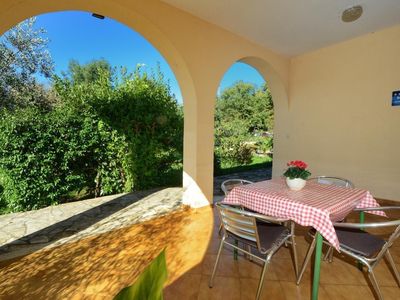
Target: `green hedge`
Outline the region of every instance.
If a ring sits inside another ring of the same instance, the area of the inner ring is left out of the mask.
[[[64,201],[83,190],[88,194],[97,196],[158,186],[181,184],[183,116],[177,102],[170,94],[168,86],[160,79],[137,73],[114,81],[105,73],[95,82],[83,84],[74,84],[67,79],[55,78],[54,88],[61,100],[61,104],[50,111],[43,111],[33,108],[20,109],[12,112],[4,110],[0,113],[0,209],[4,212],[36,209]]]

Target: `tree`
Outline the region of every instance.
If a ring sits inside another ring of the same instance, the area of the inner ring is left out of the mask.
[[[46,32],[43,28],[36,29],[34,26],[36,19],[31,18],[20,23],[2,36],[0,40],[0,109],[4,108],[13,110],[19,107],[26,107],[30,106],[43,107],[48,107],[51,103],[52,97],[49,97],[48,92],[43,86],[39,84],[36,78],[39,75],[49,79],[53,73],[53,62],[47,47],[48,41],[44,36]]]
[[[224,90],[218,98],[217,96],[215,119],[215,147],[216,156],[220,158],[225,165],[241,165],[251,163],[252,153],[255,147],[250,143],[256,132],[273,131],[273,104],[270,92],[266,84],[259,88],[251,84],[240,81]]]
[[[68,71],[67,73],[64,73],[64,76],[68,78],[72,83],[77,84],[86,84],[94,82],[100,78],[100,73],[103,72],[107,73],[110,78],[111,78],[114,72],[113,68],[111,66],[107,60],[103,59],[93,60],[86,64],[82,65],[76,60],[72,60],[69,62]]]
[[[225,89],[217,99],[216,110],[216,122],[222,125],[232,122],[241,122],[245,129],[249,133],[253,133],[256,131],[273,131],[273,104],[271,95],[266,83],[260,88],[255,87],[253,84],[240,81]]]

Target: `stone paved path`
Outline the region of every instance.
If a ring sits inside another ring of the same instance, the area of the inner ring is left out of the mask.
[[[121,194],[74,202],[49,207],[34,211],[4,215],[0,215],[0,261],[24,255],[46,247],[53,247],[65,243],[77,240],[88,236],[95,235],[148,220],[155,217],[166,214],[182,207],[182,188],[168,188],[127,194]],[[225,175],[214,178],[214,196],[216,201],[222,200],[223,196],[220,186],[224,180],[232,178],[241,178],[256,182],[271,178],[271,168],[263,169]]]
[[[220,187],[222,182],[228,179],[244,179],[255,182],[271,179],[272,175],[272,169],[270,166],[269,168],[265,168],[243,172],[234,173],[227,175],[219,176],[214,178],[214,195],[223,195],[223,193]]]

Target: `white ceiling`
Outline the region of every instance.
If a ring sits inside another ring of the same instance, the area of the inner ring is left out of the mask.
[[[348,39],[400,23],[400,0],[272,0],[162,0],[167,3],[190,13],[209,22],[217,25],[282,54],[290,56],[297,55]],[[364,12],[360,19],[352,23],[345,23],[341,21],[341,13],[345,9],[358,4],[362,5]]]

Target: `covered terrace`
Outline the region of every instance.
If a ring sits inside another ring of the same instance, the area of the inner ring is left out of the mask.
[[[392,106],[392,92],[400,90],[399,72],[400,68],[400,2],[395,0],[361,0],[364,11],[360,19],[352,23],[341,21],[341,12],[358,1],[252,1],[111,0],[107,1],[95,0],[2,0],[0,4],[0,34],[25,19],[43,13],[66,10],[82,10],[110,17],[130,27],[141,34],[155,46],[165,58],[174,72],[181,88],[184,104],[184,172],[182,203],[190,207],[150,221],[84,239],[50,249],[44,249],[15,260],[1,263],[0,299],[109,299],[125,286],[131,283],[160,250],[166,248],[169,276],[165,291],[166,299],[252,299],[255,293],[260,267],[241,257],[236,261],[232,260],[231,251],[226,250],[213,290],[207,286],[219,239],[217,234],[219,223],[213,207],[213,142],[215,97],[222,76],[234,62],[241,61],[255,67],[268,83],[273,97],[275,118],[273,177],[280,177],[290,159],[306,160],[314,174],[336,175],[351,179],[358,188],[368,190],[377,199],[400,201],[400,169],[399,150],[400,106]],[[323,263],[321,272],[320,299],[373,299],[373,295],[363,274],[342,260],[336,258],[332,264]],[[309,299],[311,292],[311,275],[307,275],[300,286],[296,286],[291,268],[288,249],[284,248],[279,251],[265,280],[263,298],[268,299]],[[386,299],[399,299],[400,290],[386,265],[382,264],[376,273]],[[302,236],[307,229],[298,227],[299,260],[304,257],[308,243]],[[398,267],[400,263],[400,246],[397,241],[392,252]]]

